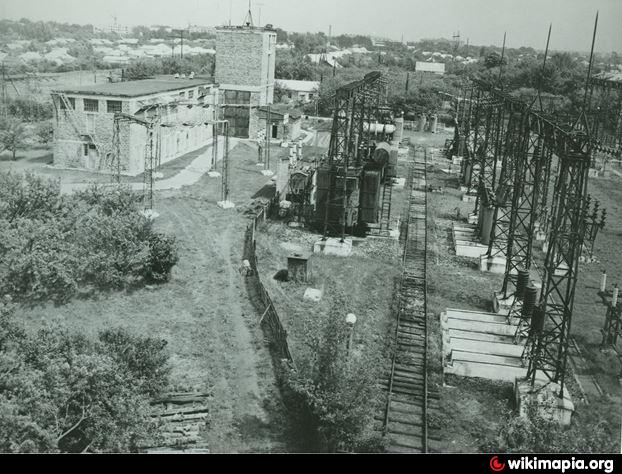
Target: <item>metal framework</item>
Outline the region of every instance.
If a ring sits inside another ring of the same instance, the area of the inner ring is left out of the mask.
[[[496,242],[502,242],[506,236],[505,248],[490,245],[489,255],[500,248],[507,257],[503,291],[507,296],[516,284],[516,275],[519,269],[528,270],[532,263],[534,234],[544,206],[551,206],[550,235],[544,269],[542,292],[533,312],[540,316],[541,323],[522,328],[527,337],[525,356],[529,361],[528,375],[534,382],[536,372],[544,373],[549,380],[560,384],[563,390],[573,305],[579,259],[588,228],[587,221],[587,180],[591,157],[591,144],[589,134],[585,127],[570,131],[564,129],[530,106],[510,96],[498,88],[482,81],[473,81],[471,107],[473,118],[466,118],[466,123],[475,125],[473,130],[467,129],[466,154],[472,156],[475,149],[479,166],[478,172],[479,200],[483,205],[497,205]],[[554,199],[549,204],[547,179],[554,179]],[[507,189],[512,188],[511,205],[503,205]],[[499,154],[503,157],[498,183],[496,163]],[[502,123],[493,126],[494,119]]]
[[[331,232],[340,234],[342,240],[346,238],[347,214],[350,209],[348,183],[359,179],[364,162],[371,156],[371,126],[365,131],[364,123],[372,124],[372,119],[377,118],[382,108],[383,91],[386,87],[386,80],[379,71],[368,74],[361,80],[347,84],[337,89],[335,96],[335,104],[332,129],[328,155],[324,165],[328,172],[328,191],[324,202],[323,231],[324,239]],[[332,217],[337,208],[342,212],[337,223]]]

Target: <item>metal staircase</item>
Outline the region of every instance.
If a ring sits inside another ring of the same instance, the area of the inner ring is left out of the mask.
[[[393,180],[389,178],[385,178],[385,181],[383,187],[382,204],[380,220],[380,236],[389,236],[390,221],[391,215],[391,205],[393,184]]]
[[[61,92],[55,92],[54,94],[59,97],[62,105],[61,107],[73,128],[81,138],[85,137],[87,139],[95,146],[99,156],[99,169],[106,160],[106,156],[110,149],[110,145],[99,138],[95,131],[91,131],[87,130],[86,123],[78,118],[73,105],[71,103],[65,94]]]

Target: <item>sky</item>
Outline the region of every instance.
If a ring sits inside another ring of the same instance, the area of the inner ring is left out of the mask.
[[[479,45],[501,45],[506,31],[508,47],[528,46],[544,50],[549,23],[553,23],[551,50],[589,51],[591,42],[596,11],[600,11],[596,50],[601,52],[622,51],[622,0],[252,0],[252,7],[255,23],[269,23],[289,31],[328,31],[331,24],[333,34],[358,33],[386,37],[397,40],[413,41],[426,38],[450,38],[459,30],[462,42]],[[115,15],[119,24],[131,26],[138,25],[164,24],[178,27],[190,24],[213,26],[227,23],[230,17],[233,24],[241,24],[248,9],[248,0],[0,0],[0,18],[42,20],[100,25],[112,24]]]

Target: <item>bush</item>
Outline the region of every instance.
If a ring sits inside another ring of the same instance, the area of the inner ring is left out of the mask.
[[[527,408],[527,417],[516,417],[509,413],[505,421],[501,423],[501,428],[497,438],[482,445],[482,452],[513,453],[522,453],[526,452],[535,453],[610,453],[617,452],[618,447],[617,440],[618,429],[596,414],[587,414],[583,420],[577,419],[580,413],[575,413],[571,426],[565,427],[551,420],[544,418],[537,412],[536,408],[532,406]]]
[[[144,275],[147,281],[154,283],[163,283],[169,280],[172,268],[178,263],[179,258],[177,252],[175,238],[161,234],[156,233],[149,236],[149,248],[150,246],[149,262]]]
[[[149,397],[167,388],[168,383],[168,355],[165,351],[166,342],[130,334],[123,330],[109,330],[101,334],[98,342],[56,327],[47,327],[33,334],[25,332],[14,320],[12,307],[0,302],[0,365],[3,369],[3,376],[0,380],[0,452],[118,452],[137,451],[139,445],[154,438],[156,427],[150,416]]]
[[[60,304],[79,294],[88,294],[95,290],[124,289],[147,283],[163,283],[168,281],[172,268],[178,261],[175,239],[155,232],[151,221],[138,212],[139,196],[125,188],[107,189],[95,186],[69,197],[60,196],[59,183],[45,181],[32,175],[21,176],[0,173],[0,231],[4,237],[0,244],[0,290],[19,299],[33,303],[50,300]]]
[[[285,373],[285,396],[288,407],[296,419],[296,424],[303,428],[300,432],[306,449],[313,452],[335,452],[339,450],[365,452],[381,452],[381,440],[369,431],[377,405],[377,369],[380,365],[374,355],[364,353],[356,354],[353,350],[349,355],[346,349],[348,331],[344,319],[345,304],[339,304],[338,299],[333,311],[325,322],[310,330],[305,336],[305,346],[309,349],[297,357],[297,368],[287,367]]]

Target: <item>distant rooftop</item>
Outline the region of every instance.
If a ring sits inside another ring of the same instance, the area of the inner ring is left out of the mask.
[[[269,24],[262,27],[254,26],[241,25],[221,26],[216,27],[216,30],[242,31],[265,32],[276,32],[276,29],[271,25]]]
[[[197,86],[213,84],[212,79],[174,79],[151,79],[123,82],[99,84],[87,86],[73,86],[63,89],[57,89],[56,92],[62,92],[66,94],[73,94],[96,95],[132,98],[179,90]]]

